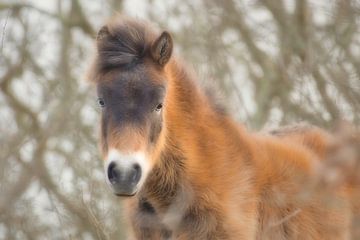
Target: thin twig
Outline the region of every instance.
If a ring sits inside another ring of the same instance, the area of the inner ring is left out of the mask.
[[[9,17],[10,17],[11,10],[9,10],[7,15],[5,21],[2,31],[1,44],[1,53],[3,53],[4,41],[5,39],[6,29]]]
[[[289,220],[297,215],[301,212],[301,209],[297,209],[290,214],[276,222],[271,224],[270,227],[273,227],[278,226]]]

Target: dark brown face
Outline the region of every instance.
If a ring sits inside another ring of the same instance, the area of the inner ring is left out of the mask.
[[[162,114],[161,115],[165,93],[165,82],[163,81],[149,79],[149,75],[143,72],[147,70],[141,65],[129,71],[115,71],[107,75],[113,80],[99,83],[97,87],[99,105],[102,107],[102,118],[101,139],[103,152],[107,153],[111,147],[115,147],[122,151],[137,151],[141,147],[134,143],[133,144],[131,139],[126,139],[127,143],[125,147],[120,142],[121,135],[125,135],[122,131],[132,131],[144,135],[148,135],[147,138],[142,140],[148,145],[155,142],[161,128]]]
[[[156,161],[152,154],[160,138],[163,127],[163,119],[162,110],[167,106],[164,102],[166,91],[166,84],[165,67],[171,57],[172,49],[172,39],[168,32],[164,32],[158,36],[149,30],[149,26],[136,21],[122,19],[114,21],[101,28],[97,37],[97,55],[92,73],[92,77],[96,83],[99,103],[102,109],[101,128],[101,148],[105,166],[105,171],[108,184],[116,195],[127,196],[134,195],[141,188]]]
[[[141,64],[127,70],[115,70],[106,74],[105,81],[100,82],[97,86],[99,104],[102,109],[101,128],[101,144],[103,153],[106,163],[107,178],[115,193],[119,195],[131,195],[135,193],[138,184],[144,181],[146,176],[150,170],[152,165],[149,156],[162,129],[162,111],[166,89],[165,82],[160,74],[150,73],[145,65]]]

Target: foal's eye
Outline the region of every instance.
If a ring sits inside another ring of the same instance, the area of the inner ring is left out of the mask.
[[[162,108],[163,106],[163,104],[161,103],[156,106],[155,111],[159,112]]]
[[[103,98],[98,98],[98,103],[100,107],[104,107],[105,106],[105,102],[104,102]]]

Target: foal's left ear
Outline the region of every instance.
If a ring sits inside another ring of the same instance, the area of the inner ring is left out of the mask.
[[[164,66],[169,60],[171,56],[173,47],[173,43],[171,35],[166,31],[164,31],[160,36],[159,38],[155,40],[151,47],[151,55],[155,62],[157,62],[159,65]]]

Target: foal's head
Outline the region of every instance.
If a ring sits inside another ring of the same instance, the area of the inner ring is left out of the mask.
[[[102,153],[105,163],[105,169],[107,181],[116,195],[127,196],[134,195],[141,187],[154,164],[151,155],[155,147],[162,128],[162,111],[166,90],[166,79],[164,69],[171,56],[172,50],[172,40],[170,35],[166,32],[156,35],[147,25],[133,20],[118,19],[102,27],[97,36],[97,54],[91,77],[96,84],[98,95],[98,103],[102,110],[101,129],[101,145]]]

